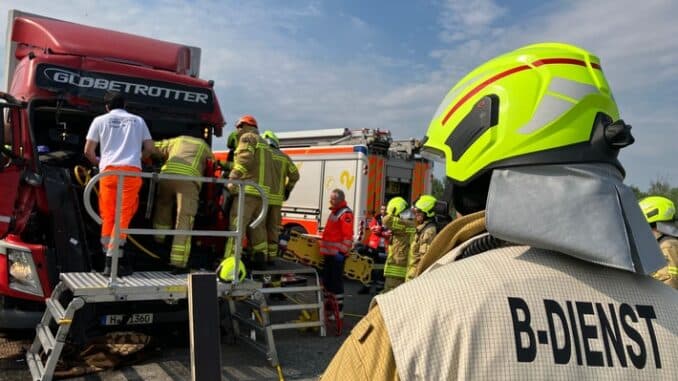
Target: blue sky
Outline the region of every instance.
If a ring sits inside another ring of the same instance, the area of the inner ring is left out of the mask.
[[[434,112],[448,90],[468,71],[489,58],[528,43],[555,41],[574,43],[592,51],[599,56],[625,121],[633,125],[636,143],[622,151],[621,159],[627,170],[627,183],[646,189],[652,180],[663,179],[678,187],[678,127],[674,113],[678,84],[678,2],[669,0],[531,1],[453,0],[370,1],[243,1],[208,0],[194,1],[163,0],[143,1],[117,0],[31,1],[3,0],[0,4],[0,28],[6,29],[6,11],[12,8],[62,19],[202,47],[201,77],[213,80],[229,129],[240,114],[255,114],[263,129],[282,131],[341,127],[390,129],[397,139],[423,137]],[[217,149],[226,145],[218,141]],[[0,48],[4,52],[4,38]]]

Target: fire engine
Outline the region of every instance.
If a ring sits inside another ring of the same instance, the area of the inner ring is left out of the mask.
[[[418,154],[422,143],[416,139],[394,140],[389,130],[369,129],[352,130],[339,128],[332,129],[277,133],[282,150],[290,156],[299,169],[300,179],[290,196],[283,206],[283,228],[286,233],[292,230],[309,234],[320,234],[329,214],[329,192],[336,188],[344,191],[348,205],[354,210],[356,241],[361,241],[367,219],[379,212],[380,207],[393,197],[401,196],[410,202],[417,199],[421,194],[430,193],[433,163]]]

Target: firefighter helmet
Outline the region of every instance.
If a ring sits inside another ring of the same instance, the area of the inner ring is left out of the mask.
[[[404,198],[400,197],[394,197],[388,202],[387,207],[387,213],[393,216],[399,216],[408,207],[408,203]]]
[[[542,43],[523,47],[495,58],[476,68],[455,85],[445,97],[429,125],[424,146],[427,155],[433,155],[445,160],[446,174],[454,184],[463,185],[493,169],[512,166],[593,162],[605,162],[613,164],[625,175],[624,169],[617,159],[619,149],[633,143],[629,125],[620,120],[618,109],[597,57],[585,50],[572,45],[557,43]]]
[[[648,223],[668,221],[673,221],[675,217],[675,205],[670,199],[660,196],[651,196],[642,199],[639,203],[641,209],[646,218]]]
[[[263,138],[267,141],[269,145],[275,147],[275,148],[279,148],[279,140],[278,138],[273,131],[270,130],[266,130],[262,135]]]
[[[223,260],[217,269],[218,279],[225,282],[229,282],[233,281],[233,275],[236,262],[235,261],[235,257],[231,256]],[[241,281],[245,278],[246,274],[246,270],[243,262],[239,261],[238,271],[239,275],[239,280]]]
[[[429,218],[435,216],[435,210],[434,210],[437,200],[434,196],[425,194],[426,195],[421,195],[414,205],[415,209],[416,209],[424,213]]]
[[[256,119],[251,115],[245,115],[240,118],[236,124],[236,128],[237,128],[242,124],[247,124],[255,127],[259,127],[258,126]]]

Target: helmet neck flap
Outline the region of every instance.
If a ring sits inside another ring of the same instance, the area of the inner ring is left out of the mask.
[[[614,165],[600,163],[561,165],[541,165],[499,169],[493,171],[487,200],[486,215],[487,231],[495,237],[512,242],[555,251],[592,263],[642,274],[648,274],[663,266],[665,261],[631,189],[623,184],[621,173]]]

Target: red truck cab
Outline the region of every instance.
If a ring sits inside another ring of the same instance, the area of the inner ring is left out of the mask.
[[[83,154],[86,133],[93,118],[104,113],[103,96],[108,91],[119,91],[127,100],[128,110],[145,118],[154,140],[186,134],[203,138],[210,144],[213,135],[221,136],[224,122],[212,83],[199,78],[200,48],[67,22],[11,10],[8,26],[5,72],[6,89],[0,96],[0,108],[3,113],[0,138],[0,328],[25,328],[34,326],[61,272],[99,270],[103,259],[98,241],[99,227],[86,213],[82,203],[82,169],[91,167]]]

